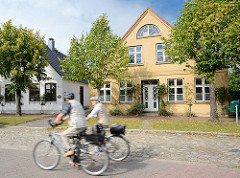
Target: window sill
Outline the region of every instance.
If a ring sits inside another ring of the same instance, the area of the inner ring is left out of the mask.
[[[163,61],[164,62],[156,62],[156,65],[169,64],[173,64],[171,62],[167,62]]]
[[[107,104],[111,104],[111,101],[101,101],[101,103]]]
[[[134,63],[126,65],[129,67],[138,66],[144,66],[144,64],[142,63],[138,63],[140,64],[136,63],[137,64]]]
[[[196,104],[209,104],[211,102],[209,101],[195,101]]]
[[[120,102],[120,104],[132,104],[134,102],[131,101],[129,102]]]
[[[184,104],[186,102],[182,101],[168,101],[169,103],[176,104]]]
[[[136,39],[146,38],[153,37],[157,37],[161,36],[161,34],[158,34],[154,35],[150,35],[146,36],[136,37]]]

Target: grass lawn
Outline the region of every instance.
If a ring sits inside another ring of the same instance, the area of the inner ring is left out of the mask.
[[[19,124],[24,123],[31,121],[42,119],[42,117],[34,116],[10,116],[6,117],[0,117],[0,124],[14,126]]]
[[[186,131],[191,131],[206,132],[210,132],[229,133],[240,133],[240,127],[238,124],[237,126],[235,122],[222,122],[204,121],[196,121],[178,120],[154,120],[152,125],[153,125],[152,129],[155,130],[167,130]]]
[[[184,131],[188,131],[209,132],[230,133],[240,133],[240,127],[238,124],[237,126],[235,122],[218,122],[220,123],[209,121],[198,121],[178,120],[153,120],[152,123],[152,130],[169,130]],[[42,117],[34,116],[21,116],[23,117],[15,116],[9,116],[7,117],[0,117],[0,124],[13,126],[18,124],[27,122],[35,120],[42,119]],[[120,119],[111,119],[111,124],[115,124],[117,123],[121,124],[125,124],[127,129],[138,129],[143,121],[140,119],[122,118]],[[88,120],[88,125],[89,127],[93,124],[97,123],[97,119],[92,119]],[[66,121],[61,127],[68,126],[68,124]]]

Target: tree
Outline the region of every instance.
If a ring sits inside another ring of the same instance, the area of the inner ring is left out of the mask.
[[[232,70],[232,71],[229,75],[229,83],[228,85],[230,90],[235,91],[240,91],[240,68],[238,67],[236,67],[236,68]]]
[[[11,80],[12,84],[7,86],[12,94],[16,93],[16,114],[21,116],[21,92],[26,92],[26,90],[33,86],[32,80],[39,80],[46,79],[45,66],[49,65],[46,57],[44,37],[40,36],[38,31],[34,33],[35,32],[31,29],[24,28],[20,25],[19,27],[13,26],[11,20],[4,23],[0,29],[0,75],[5,78]]]
[[[164,39],[166,44],[171,44],[166,46],[166,55],[170,56],[172,62],[181,64],[186,62],[186,66],[192,69],[200,75],[202,75],[208,79],[210,83],[210,118],[214,120],[218,120],[215,92],[215,75],[217,71],[228,68],[240,63],[240,1],[236,0],[188,0],[186,3],[181,15],[178,19],[171,31],[170,38],[169,40]],[[194,64],[187,63],[189,60],[193,60]]]
[[[128,49],[122,41],[120,37],[112,34],[107,17],[104,13],[94,22],[93,26],[90,31],[86,36],[82,35],[80,39],[74,36],[72,40],[70,49],[68,53],[68,57],[64,59],[61,63],[62,71],[66,73],[65,78],[74,81],[78,81],[82,79],[87,79],[90,84],[94,89],[98,89],[105,84],[106,78],[110,78],[114,79],[118,81],[122,80],[127,74],[127,66],[129,62],[128,55]]]

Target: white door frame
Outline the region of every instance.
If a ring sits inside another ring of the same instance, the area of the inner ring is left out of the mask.
[[[159,102],[158,97],[154,90],[155,87],[157,87],[157,84],[144,84],[143,87],[143,103],[145,106],[146,107],[144,111],[150,112],[154,112],[158,111],[159,106]]]

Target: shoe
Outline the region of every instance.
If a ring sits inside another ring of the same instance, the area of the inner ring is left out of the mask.
[[[94,152],[97,153],[99,152],[99,148],[97,147],[96,146]]]
[[[98,147],[95,147],[94,151],[88,153],[93,154],[100,152],[100,151]]]
[[[74,154],[74,150],[70,149],[72,150],[68,150],[65,154],[64,157],[69,157]]]
[[[80,165],[75,163],[71,161],[69,161],[69,164],[75,166],[76,167],[80,167]]]

